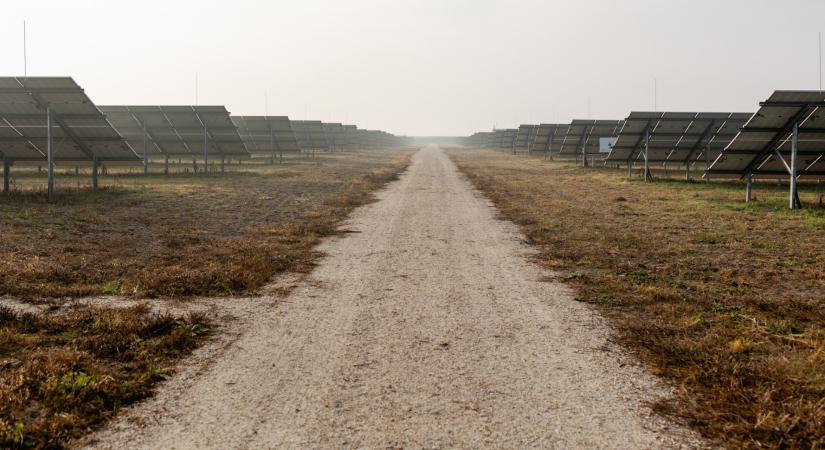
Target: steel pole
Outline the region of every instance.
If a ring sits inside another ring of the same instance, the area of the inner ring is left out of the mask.
[[[645,133],[644,161],[644,183],[650,182],[649,161],[649,150],[650,132],[649,127]]]
[[[3,160],[3,192],[8,193],[10,189],[10,162],[8,158],[4,157]]]
[[[799,128],[798,124],[795,124],[793,129],[792,144],[792,149],[790,167],[790,196],[789,203],[790,209],[796,209],[801,207],[798,200],[797,174],[798,156],[798,150]]]
[[[51,202],[54,200],[54,152],[53,139],[52,120],[50,107],[47,107],[46,113],[47,117],[47,173],[48,171],[47,185],[48,201]]]
[[[204,123],[204,173],[208,175],[208,133],[206,127]]]
[[[92,188],[93,192],[97,192],[98,190],[98,167],[99,163],[97,157],[95,156],[93,157],[92,166]]]
[[[147,130],[145,122],[143,125],[143,156],[144,176],[148,176],[148,147]]]

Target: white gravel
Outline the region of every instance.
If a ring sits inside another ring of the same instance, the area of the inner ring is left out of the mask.
[[[571,292],[561,285],[542,281],[548,274],[528,261],[529,250],[514,224],[496,219],[496,210],[465,179],[439,148],[429,147],[416,154],[409,172],[378,195],[382,201],[357,210],[346,227],[357,232],[327,241],[321,249],[329,254],[309,277],[284,301],[265,298],[256,307],[247,301],[234,339],[205,348],[153,399],[137,406],[86,442],[93,448],[257,449],[264,448],[660,448],[695,447],[699,441],[689,433],[652,415],[641,403],[663,394],[654,379],[608,343],[609,329],[588,305],[573,301]]]

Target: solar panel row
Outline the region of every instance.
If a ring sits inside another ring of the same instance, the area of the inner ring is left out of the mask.
[[[669,164],[684,168],[689,179],[691,167],[699,164],[706,168],[709,164],[731,141],[736,135],[739,129],[750,117],[750,113],[665,112],[632,112],[626,121],[606,160],[608,164],[626,165],[630,172],[635,163],[641,160],[651,164],[662,164],[666,169]],[[650,178],[650,170],[645,168],[646,177]]]
[[[0,77],[0,158],[3,162],[4,192],[8,192],[10,168],[16,162],[46,162],[49,175],[48,187],[50,200],[53,195],[53,176],[55,163],[66,162],[75,164],[92,163],[93,190],[97,188],[98,165],[106,162],[143,163],[145,174],[152,158],[164,157],[167,171],[170,156],[191,158],[197,171],[196,159],[204,162],[204,171],[208,170],[210,156],[214,155],[220,158],[222,172],[227,158],[240,160],[255,155],[270,158],[303,150],[335,150],[366,145],[355,125],[323,124],[319,121],[290,121],[288,117],[231,116],[224,106],[154,106],[130,105],[96,106],[71,77]],[[402,138],[380,131],[368,133],[370,146],[395,147],[402,145]]]
[[[691,169],[703,167],[706,180],[712,176],[738,176],[747,180],[746,198],[750,200],[753,177],[789,177],[791,187],[790,208],[800,207],[796,183],[800,177],[825,177],[825,116],[821,112],[825,105],[825,93],[818,91],[775,91],[756,113],[716,112],[633,112],[623,121],[575,120],[570,124],[521,125],[517,130],[497,130],[475,134],[465,141],[472,146],[509,150],[515,153],[542,153],[546,155],[575,156],[586,163],[589,155],[607,154],[604,164],[626,165],[630,175],[635,163],[644,162],[644,180],[651,180],[651,163],[666,169],[673,167],[684,168],[686,178],[690,179]]]
[[[284,154],[291,154],[300,152],[300,148],[294,134],[289,118],[285,116],[232,116],[231,119],[238,129],[241,138],[245,144],[248,151],[253,155],[272,159],[283,158]]]

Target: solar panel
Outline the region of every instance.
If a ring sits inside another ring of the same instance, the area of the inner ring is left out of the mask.
[[[488,136],[488,140],[486,144],[486,148],[492,148],[494,149],[499,148],[502,140],[502,136],[504,132],[503,130],[493,130]]]
[[[320,121],[299,121],[291,120],[290,122],[298,143],[302,150],[328,150],[330,147],[327,141],[322,122]]]
[[[366,149],[373,149],[378,147],[376,131],[372,130],[358,130],[360,135],[361,143],[361,148]]]
[[[601,139],[606,138],[612,138],[617,137],[624,123],[624,120],[574,120],[568,128],[559,150],[558,155],[565,156],[576,156],[577,158],[583,154],[590,155],[599,155],[601,152]]]
[[[538,128],[538,125],[519,125],[514,143],[514,153],[530,153],[533,142],[535,139]]]
[[[739,133],[714,161],[705,173],[711,174],[746,175],[771,175],[788,176],[791,163],[794,124],[798,126],[798,154],[797,176],[818,176],[825,175],[825,117],[822,110],[825,105],[825,94],[818,91],[776,91],[760,108],[742,128]]]
[[[466,140],[466,145],[477,148],[486,147],[490,139],[491,132],[477,132],[470,136]]]
[[[648,163],[673,164],[686,167],[688,171],[693,164],[700,163],[706,166],[709,162],[717,157],[736,135],[740,127],[751,117],[751,113],[668,112],[632,112],[626,121],[605,163],[626,164],[630,166],[637,160],[644,157],[644,151],[647,147]]]
[[[793,209],[802,207],[797,190],[798,177],[825,175],[825,117],[820,111],[825,105],[825,93],[818,91],[775,91],[767,101],[761,103],[759,111],[752,116],[733,140],[714,161],[706,171],[706,175],[719,174],[739,175],[747,179],[746,201],[750,201],[752,180],[755,175],[788,176],[790,181],[789,207]]]
[[[323,127],[327,141],[331,150],[335,151],[343,149],[345,146],[346,138],[345,131],[341,123],[323,123]]]
[[[343,125],[344,131],[344,148],[349,150],[358,149],[359,143],[358,134],[358,130],[357,126],[353,125]]]
[[[69,77],[30,77],[26,78],[0,77],[0,156],[9,161],[29,161],[46,160],[48,127],[46,111],[48,107],[51,114],[54,157],[55,161],[137,161],[141,159],[118,133],[75,81]]]
[[[224,106],[101,106],[100,108],[114,126],[135,149],[143,149],[145,141],[151,153],[169,156],[182,156],[199,157],[203,155],[205,145],[209,153],[236,158],[243,158],[251,156]]]
[[[231,116],[231,119],[238,129],[239,134],[251,154],[274,158],[277,155],[300,152],[300,148],[293,132],[289,118],[285,116]]]
[[[569,124],[540,124],[536,131],[536,135],[531,148],[531,153],[557,154],[560,150],[565,138],[567,131],[570,126]]]
[[[507,150],[512,151],[518,133],[518,129],[503,129],[501,130],[496,130],[499,132],[495,135],[500,140],[495,144],[495,148]]]

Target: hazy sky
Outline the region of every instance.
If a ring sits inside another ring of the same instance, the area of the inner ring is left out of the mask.
[[[0,76],[23,74],[22,21],[28,21],[28,75],[73,76],[97,104],[194,104],[195,74],[199,73],[199,104],[225,104],[233,114],[264,115],[267,95],[270,114],[358,124],[362,128],[383,129],[397,134],[454,135],[523,123],[564,122],[574,118],[590,118],[621,119],[632,110],[651,110],[654,106],[654,78],[658,84],[658,110],[751,111],[775,89],[819,89],[818,33],[825,30],[825,0],[595,0],[587,1],[419,0],[294,0],[290,1],[212,0],[28,0],[3,3],[0,23]]]

